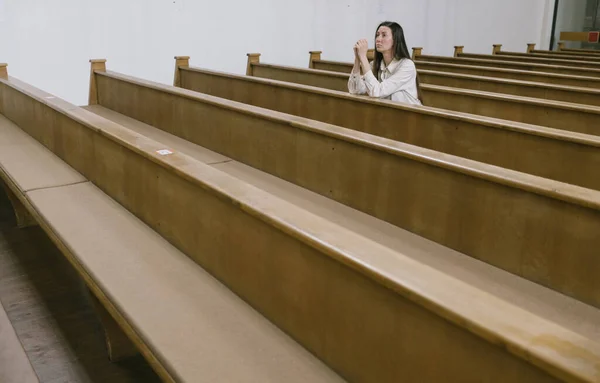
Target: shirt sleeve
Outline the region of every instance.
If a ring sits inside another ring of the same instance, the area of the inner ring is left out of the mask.
[[[363,94],[367,94],[367,87],[365,81],[365,76],[360,74],[360,70],[357,72],[353,71],[350,75],[348,83],[348,88],[350,93],[359,95]],[[373,66],[373,62],[371,62],[371,67]]]
[[[353,94],[365,94],[367,93],[367,89],[364,78],[365,77],[358,73],[352,73],[350,76],[348,83],[348,88],[350,93]]]
[[[414,62],[411,60],[405,59],[399,66],[397,70],[388,78],[380,82],[371,71],[364,75],[364,81],[368,95],[372,97],[381,98],[385,98],[395,93],[411,86],[416,80],[416,68]]]

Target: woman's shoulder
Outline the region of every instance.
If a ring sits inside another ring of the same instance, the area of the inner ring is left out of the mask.
[[[417,69],[413,60],[408,58],[403,58],[405,59],[401,59],[399,65],[400,66],[407,69]]]

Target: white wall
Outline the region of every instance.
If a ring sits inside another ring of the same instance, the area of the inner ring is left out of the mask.
[[[547,50],[550,39],[554,0],[402,0],[372,0],[370,1],[353,1],[355,8],[367,9],[360,17],[346,12],[341,20],[343,36],[329,35],[327,37],[317,36],[328,58],[348,60],[352,58],[351,44],[360,37],[371,39],[379,22],[386,20],[397,21],[403,26],[409,47],[419,46],[424,48],[424,54],[452,55],[455,45],[465,45],[465,52],[491,54],[493,44],[503,44],[503,50],[526,52],[526,43],[535,43]],[[323,24],[331,21],[322,16],[319,22]]]
[[[251,1],[159,0],[0,0],[0,62],[9,62],[9,74],[76,104],[86,105],[90,58],[107,58],[109,69],[164,83],[172,83],[174,55],[190,55],[192,65],[238,73],[244,73],[247,52],[261,52],[263,61],[307,67],[309,50],[324,50],[324,58],[348,61],[352,59],[352,45],[360,37],[372,40],[377,24],[384,20],[393,20],[403,24],[409,46],[423,46],[426,53],[450,55],[454,45],[465,45],[467,52],[489,53],[493,43],[503,43],[506,50],[524,51],[528,42],[547,43],[549,32],[548,20],[554,0],[322,0],[257,0]]]

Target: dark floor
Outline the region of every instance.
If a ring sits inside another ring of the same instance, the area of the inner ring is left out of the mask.
[[[40,381],[44,383],[73,382],[160,382],[158,378],[141,356],[119,363],[112,363],[108,360],[101,327],[93,311],[85,286],[71,266],[39,227],[15,229],[12,210],[4,192],[0,187],[0,300],[6,311]]]

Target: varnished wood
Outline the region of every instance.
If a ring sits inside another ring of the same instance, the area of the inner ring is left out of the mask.
[[[286,323],[288,333],[305,321],[311,323],[309,334],[313,334],[313,352],[330,357],[334,365],[340,365],[340,359],[351,358],[355,361],[348,373],[350,380],[397,381],[398,375],[411,380],[452,381],[478,380],[497,381],[554,381],[546,373],[561,379],[592,380],[591,369],[581,370],[581,364],[595,366],[598,353],[585,337],[475,289],[465,289],[464,283],[419,263],[407,260],[400,254],[362,239],[355,242],[352,235],[280,201],[267,198],[258,190],[237,183],[204,167],[193,165],[186,156],[176,153],[163,159],[154,154],[161,146],[94,119],[76,109],[63,109],[52,100],[30,105],[0,82],[0,94],[23,106],[18,112],[10,110],[11,117],[22,122],[35,135],[51,135],[57,126],[32,122],[26,116],[53,114],[76,117],[75,123],[61,119],[61,128],[75,133],[93,126],[93,138],[77,135],[83,138],[56,150],[96,176],[95,181],[108,189],[120,186],[119,203],[145,211],[145,218],[160,217],[160,230],[168,236],[170,230],[177,230],[178,235],[169,237],[184,247],[205,246],[197,254],[213,271],[228,276],[246,300],[262,302],[262,312],[278,309],[277,323]],[[88,183],[69,187],[73,194],[64,194],[55,189],[33,192],[36,204],[45,206],[46,214],[55,222],[69,222],[82,208],[72,204],[92,186]],[[542,336],[549,333],[575,346],[559,352]],[[323,294],[330,291],[325,306],[334,313],[345,313],[343,325],[329,318],[339,317],[323,311]],[[187,268],[178,269],[161,268],[161,274],[172,270],[184,286],[190,287],[185,278]],[[374,253],[388,261],[368,270],[364,264]],[[256,268],[253,256],[267,257],[270,253],[278,256],[268,258],[272,267]],[[110,154],[86,161],[78,160],[77,154],[86,152]],[[388,279],[393,269],[396,278],[408,278],[401,287],[398,282],[373,284]],[[272,241],[265,240],[274,226],[277,233],[294,233],[294,238],[275,234]],[[293,283],[302,271],[301,280],[310,280],[312,289]],[[586,351],[585,357],[573,362],[573,348]],[[390,360],[372,353],[372,349],[389,350]],[[255,282],[273,280],[278,289],[269,289]],[[121,169],[124,178],[116,177],[105,169]],[[161,284],[146,284],[145,288],[160,292]],[[127,145],[111,151],[111,144],[126,141]],[[502,328],[523,329],[523,333],[497,331]],[[407,353],[404,346],[408,339],[415,339]],[[432,351],[449,349],[454,352],[435,355]],[[102,209],[121,207],[116,204],[103,204]],[[348,259],[359,255],[368,255],[361,261]],[[477,369],[470,363],[476,354],[478,358]],[[289,299],[298,295],[302,291],[303,301]],[[138,284],[143,274],[131,276]],[[158,188],[156,179],[170,188]],[[431,360],[440,360],[441,364],[431,367]],[[144,264],[149,263],[149,254],[144,254]],[[344,260],[342,267],[332,260]],[[304,310],[292,310],[301,303]],[[434,287],[440,296],[433,299]],[[84,146],[78,153],[74,145]],[[126,307],[140,302],[134,299]],[[448,305],[461,312],[447,310]],[[381,326],[382,319],[391,325]],[[251,251],[263,243],[255,254]],[[198,363],[205,360],[194,355]],[[439,317],[428,314],[432,309]],[[164,262],[164,256],[153,260]],[[426,290],[428,299],[421,300]],[[279,291],[292,294],[280,296]],[[466,326],[466,331],[455,325]]]
[[[417,57],[418,62],[449,64],[490,68],[496,69],[497,68],[522,71],[526,71],[573,76],[578,76],[590,78],[594,78],[596,83],[600,82],[600,69],[597,68],[577,67],[570,65],[564,65],[564,63],[560,65],[529,62],[523,62],[526,60],[512,61],[504,56],[495,54],[491,57],[481,58],[459,57],[424,55],[422,54]]]
[[[559,85],[551,83],[524,81],[485,76],[480,76],[432,70],[419,69],[418,72],[421,83],[484,91],[498,93],[503,93],[543,99],[591,105],[600,106],[600,89]],[[350,73],[353,64],[344,62],[320,60],[312,62],[315,69],[344,73]]]
[[[276,380],[321,381],[340,381],[333,373],[247,306],[241,300],[221,286],[146,226],[122,210],[124,205],[158,227],[162,226],[151,218],[155,213],[140,205],[139,195],[132,200],[128,187],[134,187],[143,195],[153,195],[149,190],[170,195],[172,189],[193,192],[186,201],[200,207],[197,191],[204,193],[207,184],[217,183],[210,193],[222,193],[226,188],[239,192],[236,181],[212,170],[200,181],[206,166],[176,154],[162,161],[156,152],[165,146],[135,134],[88,112],[52,99],[48,100],[32,89],[13,79],[8,82],[0,82],[1,106],[20,105],[2,110],[18,121],[22,127],[73,166],[83,172],[123,204],[116,203],[88,182],[57,188],[39,189],[29,192],[26,201],[32,214],[82,276],[90,288],[165,381],[188,380],[213,374],[227,380],[240,380],[240,376],[261,381],[268,376]],[[248,204],[233,203],[225,196],[208,197],[207,203],[216,208],[232,209],[243,216],[248,214],[238,207]],[[254,361],[247,367],[240,363],[232,370],[227,364],[250,357]],[[81,221],[82,214],[100,218],[83,225],[74,224]],[[63,142],[45,140],[46,136],[54,136],[61,130]],[[170,188],[159,187],[155,181],[160,178],[171,184]],[[143,170],[144,163],[155,169],[149,173]],[[168,315],[177,314],[169,320],[160,316],[163,312]],[[93,153],[104,153],[97,159],[88,156]],[[202,319],[210,311],[212,320]],[[195,187],[190,189],[190,180],[195,180]],[[126,248],[119,251],[113,247],[120,245]],[[177,242],[168,232],[163,235]],[[125,179],[121,178],[121,171],[128,173]],[[191,213],[194,217],[207,216],[203,214]],[[198,238],[198,231],[194,229],[194,238]],[[224,218],[230,219],[232,214],[225,214]],[[235,342],[223,341],[224,337]]]
[[[550,59],[559,60],[566,63],[573,62],[582,62],[586,63],[591,64],[591,68],[596,65],[600,62],[600,57],[596,58],[577,55],[572,55],[556,54],[556,52],[550,53],[543,53],[546,52],[552,52],[550,51],[534,51],[531,53],[524,53],[504,51],[499,53],[499,56],[504,57],[505,55],[512,56],[518,56],[526,58],[535,58]]]
[[[252,64],[260,61],[260,54],[258,53],[250,53],[248,54],[247,55],[248,59],[247,60],[247,64],[246,75],[250,75],[249,76],[253,75],[252,70],[253,69]]]
[[[161,87],[157,84],[153,84],[137,95],[133,96],[134,90],[139,88],[143,82],[107,71],[106,75],[99,75],[98,80],[103,93],[107,98],[105,106],[162,129],[178,129],[169,132],[181,135],[191,141],[238,160],[243,157],[234,157],[235,144],[238,140],[227,143],[226,137],[239,136],[244,143],[242,148],[247,148],[242,153],[245,162],[249,165],[266,171],[277,164],[277,168],[273,174],[328,196],[353,207],[436,241],[478,258],[484,256],[473,250],[482,249],[481,245],[472,246],[477,239],[469,236],[468,240],[464,237],[466,229],[459,229],[461,234],[449,232],[447,227],[436,229],[434,224],[428,225],[421,221],[424,217],[416,219],[422,224],[414,226],[415,218],[406,215],[406,210],[400,207],[396,209],[391,207],[392,195],[395,204],[410,204],[415,208],[417,202],[412,200],[400,201],[397,197],[401,191],[386,188],[382,189],[377,189],[379,198],[366,198],[363,194],[356,192],[352,194],[351,189],[340,190],[333,187],[332,182],[340,177],[351,177],[347,179],[336,181],[335,185],[356,185],[359,180],[352,177],[363,177],[367,174],[373,174],[366,168],[373,166],[378,169],[390,166],[383,163],[376,163],[374,155],[369,155],[369,160],[360,156],[358,151],[346,149],[342,146],[331,141],[336,135],[327,127],[313,121],[303,129],[309,129],[313,133],[302,141],[311,147],[310,154],[311,158],[322,157],[318,154],[322,149],[326,153],[332,151],[331,146],[336,147],[334,157],[328,156],[332,160],[339,161],[353,171],[349,174],[339,172],[330,174],[325,173],[322,165],[316,165],[312,171],[308,169],[302,172],[302,178],[299,173],[286,171],[286,169],[294,169],[293,164],[285,165],[286,153],[295,152],[298,156],[304,153],[288,147],[293,143],[287,142],[276,146],[272,145],[272,154],[268,154],[265,147],[257,142],[252,144],[249,140],[263,140],[267,138],[273,142],[278,142],[278,134],[285,135],[281,137],[297,137],[298,133],[286,133],[302,128],[302,123],[295,116],[290,120],[284,116],[279,116],[275,112],[254,110],[250,107],[239,104],[234,104],[229,101],[219,108],[237,110],[238,115],[242,109],[254,116],[255,123],[265,128],[259,129],[254,127],[252,132],[245,130],[250,129],[249,123],[244,123],[243,133],[231,133],[243,128],[232,122],[223,111],[219,113],[211,112],[219,103],[225,103],[216,99],[199,101],[209,96],[185,94],[178,95],[181,91],[174,88],[160,92]],[[166,118],[172,114],[156,110],[151,114],[147,114],[134,104],[142,100],[141,94],[147,94],[146,105],[153,99],[164,98],[169,94],[169,102],[164,105],[173,105],[187,99],[195,99],[198,104],[184,113],[184,108],[177,116]],[[477,164],[467,160],[443,156],[446,170],[457,169],[449,166],[454,161],[468,161],[470,166],[480,166],[491,172],[497,169],[483,164]],[[507,267],[505,255],[501,256],[502,260],[496,259],[489,253],[490,249],[486,249],[485,260],[501,267]],[[430,156],[438,156],[441,154],[394,142],[394,146],[402,146],[404,151],[408,150],[426,153]],[[502,242],[506,242],[503,247],[507,252],[515,255],[520,252],[519,247],[510,250],[506,247],[515,240],[505,236]],[[307,167],[311,163],[309,158],[288,157],[288,161],[298,162]],[[343,131],[345,142],[358,133],[350,131]],[[537,182],[544,183],[552,181],[535,178],[527,185],[532,186]],[[512,177],[527,178],[532,176],[518,173],[512,173]],[[451,204],[439,209],[439,215],[444,210],[453,208],[456,204]],[[397,179],[400,183],[400,174],[396,175],[388,174],[386,178]],[[595,195],[600,193],[585,189],[578,191]],[[439,180],[450,178],[452,173],[447,173],[443,176],[439,175]],[[571,187],[571,185],[557,184],[556,188],[562,189]],[[482,220],[493,219],[494,215],[486,215],[482,217],[478,213]],[[381,181],[371,178],[368,184],[375,185]],[[117,103],[117,99],[121,99],[127,94],[131,95],[124,101]],[[255,118],[260,114],[266,114],[261,122]],[[531,243],[529,247],[532,251],[540,245]],[[428,185],[433,190],[440,190],[441,186]],[[412,180],[403,180],[402,185],[411,184]],[[371,142],[382,139],[370,136]],[[282,125],[287,128],[283,130],[274,126]],[[361,142],[367,143],[367,137],[362,137]],[[250,148],[258,148],[258,152],[250,151]],[[462,175],[466,165],[460,166]],[[545,249],[544,253],[550,256],[549,249]],[[433,201],[420,201],[419,203],[432,203]],[[363,173],[357,170],[366,166]],[[280,155],[276,155],[278,150],[284,150]],[[420,211],[427,211],[429,208],[423,207]],[[504,231],[498,227],[498,235]],[[277,158],[277,161],[267,160],[269,158]],[[376,147],[369,143],[372,151]],[[191,126],[187,130],[182,131],[186,126]],[[472,177],[479,173],[469,173]],[[544,232],[551,230],[546,226]],[[323,140],[322,135],[330,138]],[[384,198],[383,195],[389,195],[390,198]],[[587,246],[583,251],[590,251]],[[333,165],[331,169],[339,169]],[[512,272],[520,272],[511,268]],[[492,180],[499,181],[495,176]],[[461,214],[455,211],[451,214]],[[347,159],[341,155],[348,155]],[[386,209],[380,210],[385,205]],[[561,239],[565,236],[560,234]],[[359,142],[352,140],[355,144]],[[576,252],[572,251],[571,256]]]
[[[507,52],[498,51],[490,55],[466,53],[462,52],[454,57],[475,59],[490,60],[498,59],[504,61],[508,61],[522,63],[526,63],[550,65],[568,66],[568,67],[588,69],[600,69],[600,62],[566,60],[555,58],[536,57],[532,54]]]
[[[494,381],[497,375],[486,372],[490,369],[502,371],[504,378],[537,381],[554,381],[539,369],[561,376],[570,376],[568,363],[561,369],[560,362],[549,367],[542,363],[536,368],[505,353],[502,349],[476,338],[445,320],[435,320],[411,350],[412,359],[400,364],[396,358],[398,353],[390,352],[394,359],[382,359],[368,351],[374,349],[385,350],[391,347],[398,349],[409,330],[414,334],[414,325],[428,319],[427,312],[411,303],[405,304],[398,300],[396,291],[373,282],[381,277],[347,258],[354,254],[379,254],[392,261],[398,260],[397,254],[368,241],[346,241],[352,237],[332,223],[323,222],[282,201],[265,198],[264,193],[199,164],[180,153],[162,159],[153,154],[160,146],[142,137],[121,131],[110,124],[97,125],[95,119],[73,109],[60,111],[65,115],[77,115],[78,121],[67,126],[74,131],[85,117],[85,124],[95,126],[95,138],[79,141],[78,146],[106,145],[102,153],[112,153],[89,164],[105,170],[108,160],[118,169],[124,169],[127,177],[116,185],[114,174],[89,171],[98,175],[95,181],[109,189],[119,186],[124,191],[119,202],[131,208],[146,219],[160,217],[158,228],[170,239],[189,251],[191,256],[204,264],[207,269],[227,280],[232,288],[266,314],[277,308],[281,314],[271,318],[291,333],[303,323],[311,323],[309,334],[318,334],[309,342],[314,353],[327,356],[337,366],[341,360],[350,358],[356,362],[346,372],[353,381],[364,381],[376,377],[378,381],[395,381],[398,375],[435,380],[444,377],[449,381],[479,376]],[[57,188],[34,192],[34,203],[47,209],[45,215],[58,225],[67,222],[81,209],[80,202],[99,209],[120,209],[119,205],[102,203],[95,197],[88,201],[80,199],[91,188],[89,184],[70,186],[71,194],[60,193]],[[490,360],[480,360],[481,371],[474,371],[465,359],[470,353],[455,352],[443,368],[423,369],[419,367],[427,360],[419,357],[418,347],[440,346],[440,333],[451,336],[453,344],[467,342],[466,350],[479,350],[478,354],[487,355]],[[194,294],[204,293],[208,288],[190,285],[190,265],[185,270],[172,264],[167,268],[161,268],[159,275],[172,275],[162,283],[145,283],[147,275],[138,268],[127,270],[133,283],[142,285],[151,294],[166,288],[170,292],[176,282],[189,290],[178,291],[177,297],[184,293],[191,294],[184,302],[197,302],[199,297],[192,299]],[[407,314],[411,322],[402,327],[395,325],[384,338],[372,333],[382,327],[374,325],[390,314],[388,307],[393,308],[394,323]],[[163,336],[180,337],[178,341],[171,340],[160,346],[162,358],[170,354],[165,348],[184,347],[192,334],[196,332],[169,331]],[[348,312],[346,326],[340,326],[335,316],[315,317],[323,307],[316,303],[322,300],[324,291],[333,294],[325,299],[328,307],[336,312]],[[154,249],[161,249],[155,243],[139,242],[148,245],[141,254],[145,264],[163,265],[165,261]],[[292,309],[297,303],[278,293],[295,289],[303,289],[306,311]],[[202,368],[195,378],[206,371],[206,362],[211,355],[182,350],[184,356],[193,357],[195,369]],[[113,274],[104,274],[112,268],[103,257],[100,263],[87,259],[86,267],[94,269],[105,278],[115,278]],[[311,286],[325,286],[314,291],[297,285],[292,277],[300,273],[313,282]],[[298,372],[298,363],[305,359],[294,354],[295,366],[288,378],[315,381],[315,376],[304,376]],[[246,267],[262,253],[272,266],[268,268]],[[180,317],[184,311],[174,310],[170,305],[180,300],[162,302],[161,309]],[[256,284],[257,280],[273,280],[278,289],[266,289]],[[112,144],[126,139],[128,149],[108,150]],[[144,302],[133,297],[127,302],[122,302],[120,307],[131,307]],[[26,124],[31,132],[45,134],[50,130]],[[79,236],[72,239],[71,246],[81,246],[86,242]],[[122,223],[114,222],[114,234],[122,232]],[[212,328],[200,339],[204,342],[218,328]],[[127,153],[146,153],[138,161]],[[171,370],[181,371],[181,356]],[[170,188],[153,186],[158,178]],[[415,276],[415,267],[399,267]],[[143,198],[166,203],[148,205]],[[369,252],[354,246],[374,246]],[[354,299],[331,299],[348,294]],[[356,347],[344,347],[351,338]],[[219,321],[238,318],[224,315]],[[362,332],[353,331],[357,325],[364,327]],[[578,338],[568,335],[570,340],[579,344]],[[314,239],[326,233],[327,237],[318,241]],[[12,100],[20,102],[16,95],[11,93]],[[260,354],[268,353],[269,348],[264,348]],[[122,260],[125,254],[114,254]],[[98,225],[88,229],[98,231]],[[355,350],[366,350],[357,355]],[[138,170],[131,173],[127,167]],[[261,251],[265,245],[270,251]],[[157,326],[163,321],[153,321]],[[258,366],[252,362],[253,371]],[[26,107],[23,113],[32,111]],[[197,250],[198,243],[204,244]],[[239,349],[239,343],[232,346]]]
[[[560,39],[564,41],[572,41],[587,42],[588,40],[589,33],[587,32],[580,32],[562,31],[560,34]],[[560,48],[562,49],[560,50],[564,50],[564,46]]]
[[[416,60],[418,57],[422,55],[422,52],[423,48],[421,47],[413,47],[412,50],[412,60]]]
[[[587,136],[590,141],[578,140],[576,144],[567,137],[575,138],[570,133],[550,134],[554,130],[515,123],[494,120],[428,108],[416,108],[386,101],[380,101],[324,89],[265,79],[224,73],[193,68],[189,68],[184,74],[183,86],[189,89],[239,102],[325,122],[460,156],[591,188],[600,189],[600,184],[594,176],[598,164],[598,138]],[[402,129],[396,128],[395,121],[405,121]],[[380,123],[370,124],[375,119]]]
[[[374,60],[375,56],[375,49],[368,49],[367,54],[367,58],[370,60]]]
[[[585,76],[577,76],[535,71],[509,69],[493,67],[470,65],[464,65],[456,63],[449,63],[429,62],[417,60],[415,63],[418,70],[430,70],[471,75],[492,77],[517,80],[521,81],[538,82],[559,85],[590,88],[596,89],[600,87],[600,78]]]
[[[310,51],[309,54],[310,55],[309,62],[309,68],[313,68],[313,62],[317,60],[321,60],[321,51]]]
[[[562,50],[561,48],[561,52],[572,54],[577,54],[594,56],[595,57],[600,56],[600,50],[579,49],[575,49],[563,48]]]
[[[600,136],[600,107],[561,102],[487,92],[424,84],[420,87],[426,97],[429,106],[461,112],[537,125],[556,129]]]
[[[535,47],[536,44],[527,44],[527,49],[526,53],[504,51],[499,53],[501,55],[505,54],[514,56],[516,55],[526,57],[535,57],[553,59],[567,60],[574,61],[581,61],[596,62],[600,61],[600,57],[595,57],[588,55],[566,54],[566,52],[555,51],[545,50],[536,50]]]
[[[174,81],[174,86],[180,86],[179,68],[182,67],[189,67],[189,56],[175,56],[175,60]]]
[[[561,50],[560,47],[565,43],[558,43],[558,50],[554,51],[546,50],[533,50],[532,53],[545,54],[555,56],[559,56],[566,59],[570,59],[572,57],[578,57],[582,59],[589,60],[596,60],[600,58],[600,51],[594,50]]]
[[[462,54],[464,49],[464,46],[455,46],[454,49],[454,57],[458,57],[458,55]]]
[[[454,89],[425,84],[421,84],[421,89],[425,95],[432,93],[432,99],[427,102],[429,106],[477,114],[484,116],[505,119],[544,126],[556,129],[596,135],[600,135],[600,126],[597,122],[600,115],[600,107],[582,105],[545,100],[523,98],[515,96],[499,95],[471,90]],[[319,70],[315,70],[255,63],[252,70],[255,76],[319,87],[339,91],[347,91],[349,75]],[[496,105],[495,101],[499,102],[501,106]]]
[[[95,311],[102,325],[104,336],[109,358],[113,362],[121,361],[138,355],[138,351],[135,346],[120,327],[116,320],[112,317],[94,294],[90,293],[91,300]]]
[[[0,63],[0,78],[4,79],[8,79],[7,63]]]
[[[439,71],[433,70],[420,69],[418,72],[422,84],[428,84],[476,90],[535,98],[540,99],[582,104],[600,106],[600,89],[558,85],[551,83],[515,80],[495,77],[472,75]]]
[[[313,69],[329,71],[341,73],[346,73],[348,74],[352,72],[353,64],[349,62],[342,62],[327,60],[314,60],[313,63]]]
[[[197,143],[201,142],[207,146],[223,153],[237,152],[240,159],[255,168],[275,174],[279,177],[286,178],[286,174],[303,174],[302,178],[292,182],[298,183],[302,179],[310,181],[307,165],[314,162],[307,157],[297,157],[306,151],[298,147],[289,146],[286,142],[296,142],[307,148],[313,159],[321,153],[335,153],[331,156],[327,156],[336,162],[328,162],[329,167],[341,170],[337,163],[344,163],[352,172],[341,172],[335,178],[352,173],[370,174],[368,170],[358,170],[365,162],[360,159],[360,151],[350,151],[340,143],[333,143],[329,139],[321,144],[310,135],[284,132],[297,129],[304,123],[296,118],[275,130],[277,115],[270,111],[268,119],[259,118],[264,112],[252,110],[247,106],[223,102],[211,97],[198,95],[110,72],[98,75],[102,98],[106,102],[104,106],[128,115]],[[318,192],[336,199],[338,187],[331,189],[333,185],[349,185],[355,183],[341,180],[326,185],[327,189]],[[148,104],[159,99],[164,101],[157,104],[160,110],[140,109],[138,103]],[[289,160],[302,165],[302,169],[297,167],[294,173],[289,173]],[[165,113],[162,108],[167,105],[177,109],[178,113]],[[333,138],[338,130],[333,131],[330,125],[326,130],[328,136]],[[369,165],[381,169],[380,164],[372,157]],[[340,357],[343,351],[339,350],[334,353],[328,353],[333,357]],[[330,173],[324,173],[321,180],[331,180]],[[311,122],[311,131],[316,133],[317,124]],[[311,333],[315,332],[315,326],[319,323],[311,323]],[[339,280],[328,273],[329,281]],[[396,179],[393,175],[387,174],[385,179]],[[405,369],[403,374],[412,374],[411,369]],[[379,369],[376,374],[383,373],[389,369]],[[205,105],[201,108],[198,104],[201,99]],[[260,145],[268,138],[269,145]],[[410,185],[410,182],[402,181],[403,186]],[[319,160],[321,171],[326,170]],[[324,232],[331,233],[330,229],[322,228]],[[370,311],[363,306],[363,314]],[[281,137],[288,136],[288,140],[282,141]],[[185,82],[185,70],[181,79]],[[348,162],[350,158],[355,158],[353,162]],[[344,339],[354,339],[355,335]],[[360,363],[365,363],[368,359],[363,359]],[[454,378],[446,376],[446,381]],[[356,317],[349,314],[348,319]],[[371,199],[363,196],[364,201]],[[412,348],[413,355],[417,349]],[[372,185],[373,181],[366,183]]]
[[[90,75],[90,81],[89,92],[88,103],[91,105],[98,104],[97,86],[96,85],[94,73],[96,71],[106,71],[106,59],[90,59],[91,66]]]
[[[547,55],[558,58],[570,60],[574,59],[581,60],[596,61],[600,59],[600,54],[596,54],[583,52],[561,51],[536,50],[535,50],[531,53],[536,54],[542,54]]]

